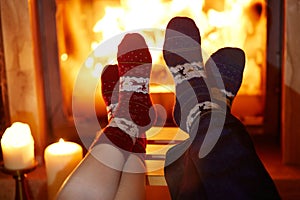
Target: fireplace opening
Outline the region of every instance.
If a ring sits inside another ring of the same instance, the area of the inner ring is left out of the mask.
[[[141,4],[137,1],[130,0],[126,1],[71,1],[57,0],[56,5],[56,17],[59,63],[63,96],[63,103],[68,116],[72,116],[72,94],[75,82],[81,67],[93,68],[96,78],[100,77],[101,71],[105,64],[97,62],[97,56],[91,54],[98,44],[120,33],[149,26],[163,29],[171,18],[175,16],[186,16],[194,19],[200,30],[202,37],[202,45],[206,58],[218,49],[227,46],[238,47],[244,50],[247,58],[243,83],[234,103],[233,113],[241,119],[246,125],[262,125],[263,121],[265,98],[267,22],[266,5],[265,0],[239,1],[234,1],[227,0],[215,2],[207,1],[192,1],[185,4],[178,1],[151,1]],[[150,89],[154,102],[163,105],[167,112],[167,125],[173,125],[171,117],[174,96],[173,92],[174,84],[171,76],[167,69],[160,53],[156,51],[153,55],[154,64]],[[104,103],[100,94],[100,83],[95,95],[96,112],[99,118],[105,120],[106,114]],[[144,34],[145,39],[151,44],[163,41],[163,31],[149,35]],[[82,87],[82,99],[84,99],[84,87],[88,87],[88,83]]]
[[[270,132],[278,137],[280,127],[272,125],[280,123],[280,95],[278,91],[280,87],[280,65],[281,47],[276,45],[273,41],[281,37],[277,35],[280,26],[280,7],[271,1],[259,0],[237,1],[224,0],[212,3],[211,1],[197,1],[195,5],[191,5],[196,1],[187,1],[186,8],[182,2],[167,0],[156,0],[142,5],[137,1],[132,0],[84,1],[74,1],[54,0],[45,2],[36,1],[35,12],[38,17],[37,28],[43,79],[47,123],[50,140],[56,140],[61,137],[72,140],[78,140],[77,131],[74,125],[74,119],[72,115],[72,93],[79,69],[85,68],[94,70],[94,79],[98,79],[105,64],[97,64],[95,57],[91,53],[96,46],[116,34],[140,28],[157,28],[163,30],[170,19],[175,16],[186,16],[194,19],[200,29],[202,37],[202,47],[205,53],[204,60],[212,53],[218,49],[226,46],[239,47],[245,51],[247,58],[243,82],[232,108],[233,113],[249,127],[258,127],[258,133]],[[163,105],[167,112],[167,120],[165,126],[174,126],[172,118],[172,108],[174,101],[174,86],[173,79],[166,67],[161,55],[156,51],[153,52],[154,64],[151,80],[151,85],[150,89],[152,97],[155,103]],[[94,97],[96,111],[101,127],[107,123],[106,110],[100,91],[100,81]],[[163,41],[164,32],[160,32],[159,34],[146,38],[147,41]],[[93,139],[97,128],[88,126],[87,137]],[[83,89],[82,94],[83,107],[85,98]],[[279,62],[275,63],[271,60],[275,57]],[[140,21],[133,21],[140,18]],[[142,11],[147,8],[147,12]]]

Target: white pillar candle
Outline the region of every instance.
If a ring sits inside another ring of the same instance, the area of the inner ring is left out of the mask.
[[[60,141],[56,143],[50,145],[45,149],[44,156],[47,176],[48,190],[48,199],[51,200],[55,198],[56,194],[64,181],[67,177],[72,171],[79,163],[82,159],[82,148],[80,145],[73,142],[67,142],[60,138]]]
[[[34,153],[34,141],[30,129],[29,125],[24,123],[18,122],[14,122],[12,126],[6,129],[1,139],[1,143],[2,151],[3,155],[4,167],[11,170],[16,170],[29,168],[33,166],[35,162]]]

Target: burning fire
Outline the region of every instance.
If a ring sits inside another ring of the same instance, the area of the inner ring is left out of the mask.
[[[162,47],[164,36],[164,30],[169,20],[175,16],[185,16],[193,18],[200,30],[202,38],[202,47],[204,51],[204,61],[214,52],[218,49],[227,46],[238,47],[244,50],[246,54],[246,64],[243,83],[240,90],[239,94],[244,94],[261,95],[263,92],[265,63],[266,41],[266,12],[264,0],[223,0],[219,1],[197,0],[142,0],[98,1],[70,1],[57,0],[57,16],[59,49],[61,57],[61,69],[63,81],[68,88],[73,88],[79,70],[82,66],[83,60],[86,68],[93,69],[94,78],[99,78],[102,68],[112,60],[116,60],[116,54],[108,55],[106,59],[98,60],[102,55],[97,55],[97,51],[90,55],[88,54],[104,41],[108,40],[114,36],[127,31],[149,28],[154,28],[160,30],[153,33],[145,31],[141,33],[145,38],[150,47]],[[165,66],[163,60],[161,51],[151,51],[154,63],[152,79],[152,83],[159,83],[172,87],[173,80]],[[65,93],[67,96],[66,100],[71,106],[72,89],[68,89]],[[157,88],[151,87],[151,91],[155,93]]]

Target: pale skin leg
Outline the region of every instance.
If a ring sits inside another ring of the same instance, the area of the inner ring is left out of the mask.
[[[145,164],[143,160],[136,155],[132,154],[131,154],[126,161],[123,170],[124,170],[121,176],[120,184],[115,197],[115,200],[128,200],[126,199],[135,200],[142,200],[146,199],[146,187]]]
[[[87,155],[76,169],[65,183],[58,195],[57,199],[62,200],[68,200],[79,199],[77,200],[95,199],[112,200],[115,196],[119,186],[120,179],[122,172],[116,169],[122,169],[124,165],[125,161],[124,157],[120,150],[108,144],[99,144],[93,148],[89,154]]]

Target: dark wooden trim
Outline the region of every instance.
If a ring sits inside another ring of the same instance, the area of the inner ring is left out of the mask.
[[[0,120],[0,137],[2,136],[7,127],[9,127],[10,123],[9,103],[8,98],[7,81],[6,77],[5,60],[4,48],[2,31],[2,27],[1,14],[0,15]],[[0,160],[3,160],[1,146],[0,147]],[[0,5],[1,7],[1,3]]]
[[[267,0],[267,56],[266,79],[266,91],[264,121],[264,130],[265,134],[271,135],[278,139],[280,138],[281,132],[281,94],[282,72],[283,46],[283,10],[283,0],[278,1],[276,0]]]
[[[46,108],[46,114],[47,128],[50,142],[55,141],[62,137],[67,140],[77,140],[73,138],[77,136],[74,122],[68,116],[63,104],[63,98],[61,88],[61,80],[58,53],[57,33],[56,22],[56,4],[55,0],[40,1],[36,0],[36,11],[38,18],[37,22],[38,34],[38,41],[40,49],[39,52],[40,61],[41,63],[44,88],[44,92]]]
[[[0,98],[0,124],[0,137],[2,134],[9,125],[10,123],[9,104],[8,97],[7,82],[6,75],[5,62],[4,47],[2,31],[2,27],[1,14],[0,17]]]

